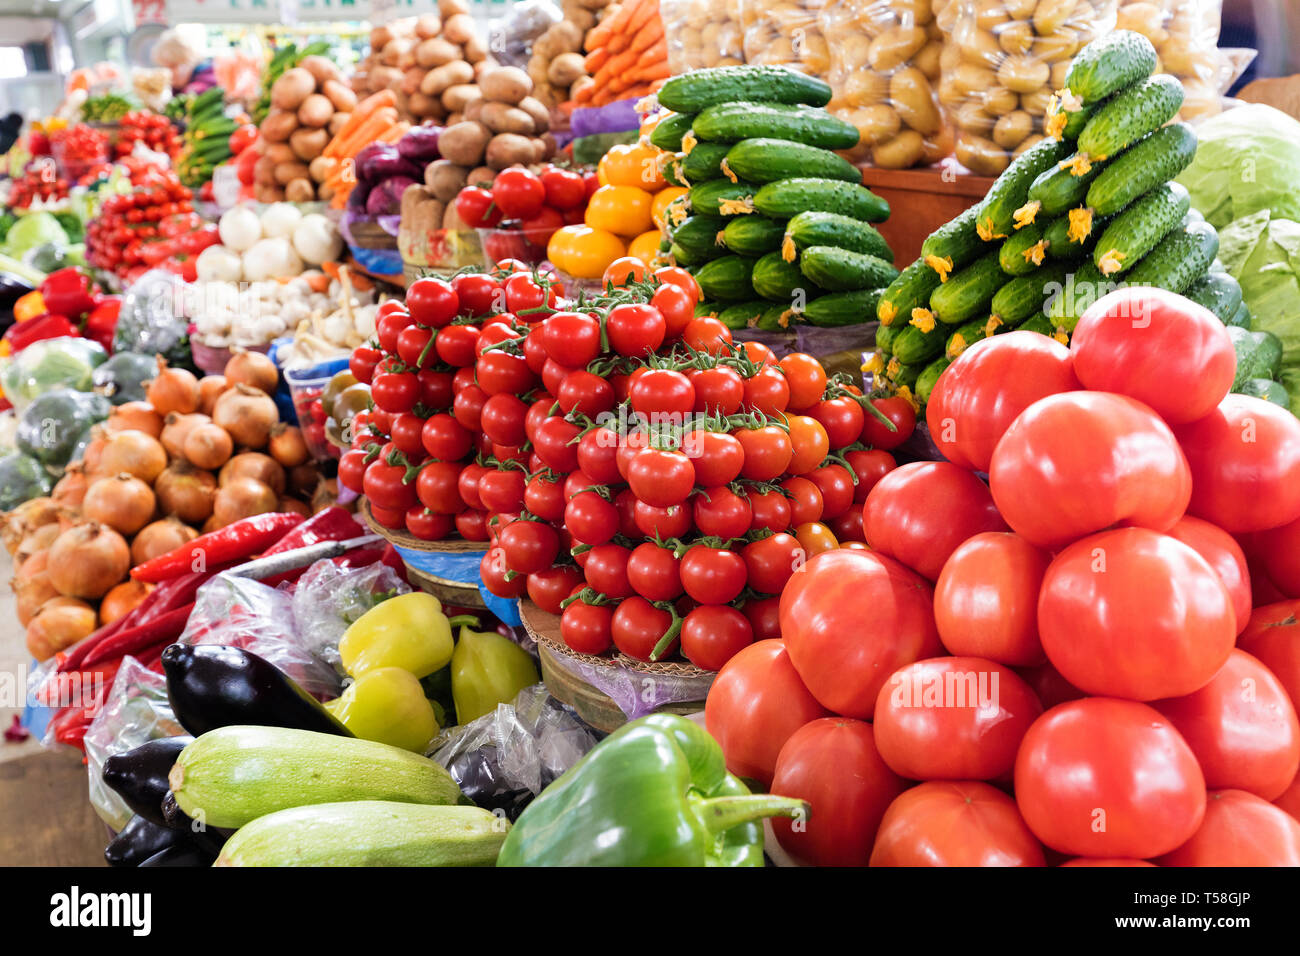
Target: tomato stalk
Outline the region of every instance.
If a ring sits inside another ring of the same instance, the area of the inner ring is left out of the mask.
[[[672,619],[669,627],[651,652],[650,657],[651,662],[658,661],[678,637],[682,628],[683,620],[671,602],[650,602],[656,607],[669,613]]]

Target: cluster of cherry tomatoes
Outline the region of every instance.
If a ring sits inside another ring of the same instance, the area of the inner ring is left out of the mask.
[[[108,156],[108,138],[105,133],[82,122],[50,134],[51,152],[60,169],[69,180],[77,180],[90,168],[105,161]]]
[[[95,267],[114,272],[129,283],[149,268],[149,257],[144,249],[148,244],[172,238],[162,233],[163,221],[193,213],[192,192],[181,183],[174,172],[147,165],[131,177],[135,187],[130,193],[110,196],[103,202],[99,215],[88,224],[86,238],[87,261]]]
[[[631,659],[660,662],[679,653],[700,668],[715,670],[753,640],[777,636],[778,594],[807,555],[862,539],[861,503],[874,483],[896,466],[890,451],[910,435],[916,422],[911,406],[901,399],[866,399],[857,388],[829,378],[818,360],[800,352],[778,359],[761,343],[733,343],[731,331],[715,318],[694,316],[699,287],[686,271],[667,267],[569,310],[560,285],[518,263],[502,262],[492,273],[415,281],[403,303],[385,303],[377,321],[377,345],[355,349],[350,371],[370,386],[374,408],[353,419],[352,447],[340,461],[340,481],[366,496],[377,522],[432,541],[452,535],[491,543],[481,562],[482,580],[499,597],[524,597],[560,617],[563,640],[575,651],[599,655],[614,648]]]
[[[522,167],[512,167],[498,173],[490,185],[482,184],[465,187],[456,198],[456,212],[470,228],[490,230],[484,235],[484,252],[490,260],[516,259],[528,263],[539,263],[544,259],[551,236],[565,224],[582,223],[588,199],[599,186],[595,172],[585,174],[548,164],[535,173]]]
[[[67,197],[69,188],[69,182],[57,173],[56,164],[48,157],[39,157],[30,162],[21,175],[14,180],[9,193],[8,206],[19,209],[28,209],[36,199],[46,202],[50,202]]]
[[[136,142],[143,142],[145,146],[152,150],[165,153],[174,159],[179,155],[183,145],[182,138],[176,128],[165,115],[146,111],[137,111],[124,115],[119,123],[120,128],[114,146],[116,156],[125,156],[131,153]]]

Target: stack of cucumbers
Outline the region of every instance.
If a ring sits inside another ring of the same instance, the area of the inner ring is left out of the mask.
[[[651,144],[673,156],[664,175],[690,191],[670,206],[664,227],[674,261],[692,270],[705,296],[699,311],[716,315],[731,328],[785,329],[796,319],[822,327],[854,325],[872,320],[881,291],[898,276],[889,247],[873,225],[889,217],[889,204],[861,184],[861,170],[835,152],[858,145],[858,129],[824,110],[833,92],[823,81],[780,67],[734,66],[694,71],[668,80],[657,94],[660,106],[672,111],[651,133]]]
[[[1249,327],[1250,319],[1238,284],[1217,262],[1218,238],[1214,229],[1192,208],[1187,190],[1171,180],[1190,164],[1196,152],[1196,136],[1185,123],[1171,122],[1183,103],[1183,88],[1172,75],[1153,75],[1158,54],[1145,36],[1120,29],[1085,46],[1070,65],[1064,88],[1051,97],[1045,123],[1048,136],[1021,154],[996,180],[983,200],[927,237],[920,256],[885,291],[877,305],[877,354],[868,365],[895,390],[924,404],[943,369],[975,340],[1016,328],[1036,330],[1065,342],[1085,308],[1121,283],[1156,286],[1185,296],[1207,307],[1229,326]]]

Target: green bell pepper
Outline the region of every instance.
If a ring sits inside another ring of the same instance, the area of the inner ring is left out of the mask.
[[[739,779],[728,773],[720,746],[701,726],[680,716],[658,713],[629,723],[608,737],[556,781],[525,809],[503,843],[498,866],[763,866],[763,817],[808,815],[808,804],[796,799],[751,793]]]

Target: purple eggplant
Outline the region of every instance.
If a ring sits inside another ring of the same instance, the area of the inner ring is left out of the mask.
[[[442,127],[434,125],[413,127],[396,143],[399,154],[406,159],[422,166],[440,158],[439,143]]]

